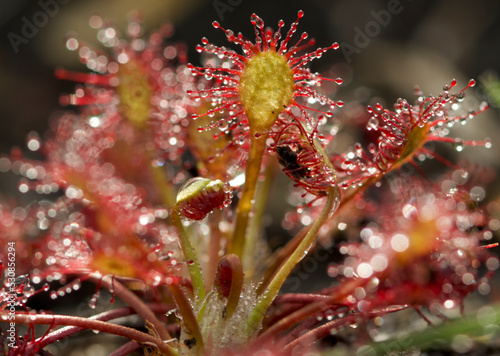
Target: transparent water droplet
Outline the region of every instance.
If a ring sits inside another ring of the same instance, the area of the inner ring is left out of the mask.
[[[91,297],[88,303],[88,304],[91,309],[95,309],[96,308],[99,295],[99,292],[97,292]]]
[[[461,139],[457,138],[453,144],[454,149],[459,152],[463,151],[464,145],[463,141]]]
[[[33,286],[29,285],[25,287],[23,291],[23,295],[28,298],[32,296],[35,292],[35,288]]]
[[[417,126],[420,128],[426,127],[425,126],[427,122],[426,120],[421,120],[419,122],[418,120]]]
[[[218,125],[218,129],[221,131],[227,131],[229,127],[229,123],[225,120],[220,120],[222,121],[219,121]]]
[[[359,327],[360,325],[360,323],[353,323],[349,325],[351,328],[355,329]]]
[[[372,130],[378,130],[379,126],[379,120],[375,117],[372,116],[368,121],[366,126],[367,130],[371,131]]]
[[[235,141],[237,145],[243,145],[245,142],[245,137],[241,136],[242,137],[238,137]]]
[[[489,104],[485,101],[481,102],[481,103],[479,107],[480,110],[483,111],[489,108]]]

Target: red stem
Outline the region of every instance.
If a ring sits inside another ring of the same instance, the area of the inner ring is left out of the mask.
[[[20,313],[14,315],[14,319],[6,313],[1,313],[0,315],[2,320],[8,320],[15,323],[30,324],[66,325],[80,327],[90,330],[96,330],[107,333],[122,336],[139,343],[154,346],[161,352],[167,355],[173,355],[171,348],[161,340],[151,335],[132,328],[114,324],[108,322],[81,317],[62,315],[52,315]]]
[[[341,285],[325,300],[311,303],[306,305],[300,309],[281,319],[262,333],[256,340],[260,343],[272,339],[272,337],[280,333],[289,329],[293,326],[311,315],[321,311],[327,306],[337,303],[341,303],[344,298],[353,292],[355,288],[367,282],[361,278],[360,278],[358,279],[351,280]]]
[[[278,296],[273,303],[277,304],[290,303],[294,303],[305,304],[313,302],[318,302],[330,299],[331,298],[329,295],[315,294],[293,293],[287,293]]]
[[[101,282],[101,285],[112,293],[116,294],[119,298],[134,310],[144,321],[148,321],[153,324],[159,336],[164,340],[169,340],[172,338],[170,334],[166,329],[163,323],[159,320],[154,312],[135,294],[115,279],[104,277],[98,274],[90,274],[89,279],[97,283]]]
[[[360,315],[352,315],[346,317],[334,320],[326,323],[302,335],[282,348],[282,352],[285,354],[291,354],[293,349],[298,346],[302,348],[306,349],[318,340],[330,334],[332,329],[344,325],[349,324],[355,321]]]
[[[311,330],[299,336],[282,348],[283,354],[291,354],[293,349],[299,345],[307,350],[310,346],[318,340],[332,333],[332,329],[349,324],[351,324],[361,317],[368,318],[372,318],[401,310],[407,308],[405,307],[390,310],[386,309],[374,310],[367,313],[360,313],[333,320]]]
[[[46,346],[64,338],[76,334],[86,329],[82,327],[69,326],[54,331],[50,333],[45,336],[39,338],[34,342],[38,349],[41,349]],[[131,315],[135,313],[133,309],[129,307],[123,307],[98,314],[91,317],[88,319],[94,320],[107,321],[126,316]],[[149,306],[155,313],[164,313],[172,308],[171,306],[167,306],[160,304],[154,304]],[[32,350],[34,345],[33,345],[29,347],[28,346],[27,350]]]
[[[130,341],[128,342],[109,354],[109,356],[125,356],[136,350],[141,346],[134,341]]]

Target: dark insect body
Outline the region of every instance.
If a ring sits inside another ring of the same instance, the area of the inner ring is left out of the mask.
[[[278,161],[284,168],[285,173],[289,174],[297,180],[304,179],[308,175],[309,169],[301,165],[298,161],[299,158],[297,153],[289,146],[281,145],[276,147],[276,151],[278,155]],[[297,150],[301,150],[300,146]]]

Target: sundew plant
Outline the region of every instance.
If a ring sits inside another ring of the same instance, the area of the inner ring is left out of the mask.
[[[443,156],[439,147],[484,151],[494,146],[489,138],[475,140],[455,135],[454,126],[476,125],[489,106],[485,101],[472,110],[462,104],[477,81],[460,82],[450,77],[435,96],[416,89],[413,97],[399,98],[393,105],[369,104],[361,111],[345,110],[348,103],[338,90],[344,81],[331,70],[317,74],[310,65],[336,56],[341,46],[333,39],[330,45],[320,47],[301,27],[302,10],[295,18],[268,25],[255,13],[243,27],[254,27],[251,39],[214,21],[212,27],[226,35],[226,43],[214,43],[205,37],[197,44],[170,41],[172,28],[166,25],[150,34],[145,33],[139,15],[132,16],[124,32],[95,14],[89,20],[106,52],[86,44],[83,39],[68,36],[65,46],[89,68],[84,72],[56,69],[56,78],[74,85],[74,91],[60,95],[61,109],[47,133],[29,133],[26,147],[40,158],[17,149],[0,158],[0,170],[18,175],[20,193],[36,192],[39,198],[24,207],[9,199],[0,200],[1,338],[3,355],[60,355],[69,353],[77,334],[85,335],[85,344],[106,342],[110,355],[333,355],[422,354],[435,349],[462,353],[497,348],[500,309],[493,304],[491,279],[500,262],[495,254],[500,206],[495,197],[488,198],[486,186],[494,180],[493,171],[478,161],[466,162]],[[292,278],[305,261],[312,261],[321,287],[315,289]],[[492,302],[469,318],[464,303],[470,294]],[[336,144],[340,133],[357,125],[361,135],[347,145]],[[269,239],[266,227],[271,219],[281,222],[279,245]],[[270,202],[286,201],[284,210],[269,212]],[[188,48],[194,47],[202,59],[188,57]],[[428,161],[438,162],[439,174],[432,167]]]

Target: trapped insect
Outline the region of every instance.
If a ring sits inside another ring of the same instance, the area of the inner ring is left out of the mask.
[[[325,196],[329,187],[335,184],[335,173],[326,165],[323,157],[314,144],[314,138],[308,140],[308,136],[300,125],[294,123],[287,126],[277,135],[276,142],[274,149],[278,157],[278,161],[283,167],[283,172],[296,182],[295,186],[302,186],[308,193],[318,196]]]

